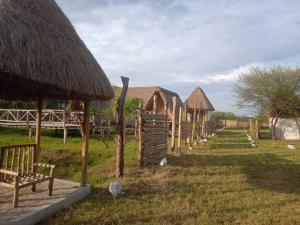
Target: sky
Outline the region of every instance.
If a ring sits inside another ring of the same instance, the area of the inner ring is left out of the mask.
[[[98,61],[113,85],[121,85],[120,76],[128,76],[130,80],[130,86],[160,86],[176,92],[180,95],[183,101],[188,97],[195,87],[200,86],[205,92],[217,111],[231,111],[241,115],[246,115],[250,112],[235,107],[235,97],[232,89],[238,77],[252,67],[270,67],[275,65],[290,66],[299,66],[300,62],[300,0],[170,0],[55,0],[71,21],[79,35]]]

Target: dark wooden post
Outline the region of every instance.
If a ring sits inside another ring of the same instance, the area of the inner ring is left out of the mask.
[[[40,100],[38,102],[38,107],[36,117],[36,126],[35,139],[36,149],[35,162],[38,162],[39,160],[41,148],[40,149],[41,132],[41,124],[42,116],[43,102],[44,101]]]
[[[88,159],[89,141],[89,117],[90,111],[89,113],[90,107],[90,102],[86,100],[85,102],[84,100],[84,116],[82,126],[82,162],[81,181],[81,186],[86,186],[87,184],[87,175]]]
[[[123,87],[121,93],[121,94],[117,101],[117,112],[118,116],[116,128],[116,140],[117,150],[116,169],[116,177],[123,177],[124,173],[123,174],[124,164],[124,115],[124,106],[126,98],[126,96],[128,88],[129,78],[125,77],[121,77],[122,83],[123,83]]]
[[[176,120],[176,107],[177,97],[175,96],[172,97],[173,103],[172,119],[172,131],[171,146],[171,150],[174,151],[175,149],[175,136]]]
[[[138,123],[138,132],[139,138],[138,136],[139,140],[139,151],[140,155],[139,162],[140,169],[143,165],[143,160],[144,148],[143,141],[144,143],[143,136],[144,136],[143,133],[143,127],[142,123],[143,123],[142,117],[143,113],[143,107],[142,102],[139,106],[139,110]]]

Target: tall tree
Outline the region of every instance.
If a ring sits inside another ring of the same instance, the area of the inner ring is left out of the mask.
[[[271,136],[274,141],[275,139],[275,128],[280,117],[294,117],[299,115],[300,109],[300,69],[296,69],[280,67],[279,66],[270,68],[269,69],[256,67],[251,69],[240,77],[234,89],[237,99],[237,105],[241,108],[245,107],[254,112],[260,114],[264,114],[271,117]]]

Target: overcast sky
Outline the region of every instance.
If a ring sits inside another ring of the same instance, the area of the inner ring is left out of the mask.
[[[73,24],[81,37],[98,61],[113,84],[120,85],[120,75],[130,76],[130,86],[148,86],[158,85],[179,93],[184,101],[196,86],[202,87],[217,110],[239,112],[234,106],[234,97],[232,93],[232,86],[240,73],[253,66],[269,66],[276,65],[295,66],[300,64],[300,0],[172,0],[56,0]]]

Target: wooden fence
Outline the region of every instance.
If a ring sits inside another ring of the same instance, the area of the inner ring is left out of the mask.
[[[139,115],[139,137],[140,159],[140,167],[142,167],[151,164],[155,164],[159,162],[162,158],[166,156],[168,147],[167,141],[168,135],[168,116],[159,114],[147,114],[143,112]]]

